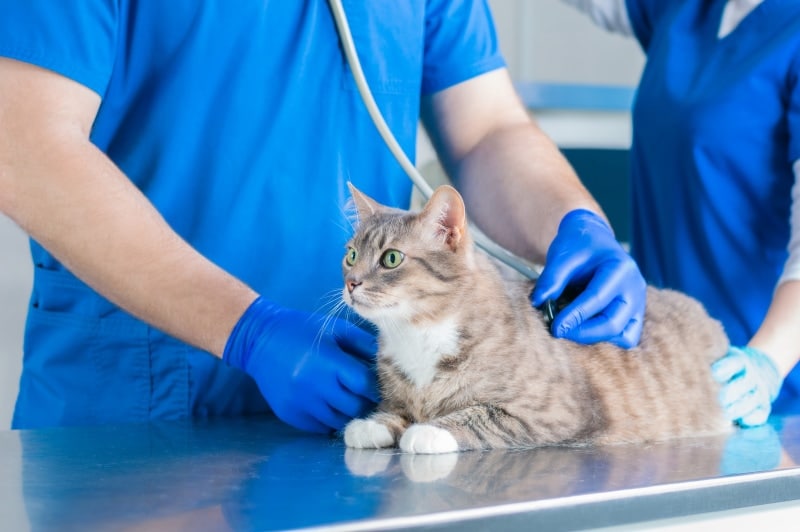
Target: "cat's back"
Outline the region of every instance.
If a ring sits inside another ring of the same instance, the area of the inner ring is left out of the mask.
[[[709,315],[701,303],[695,299],[678,291],[648,287],[645,320],[640,344],[640,348],[647,351],[657,351],[664,348],[664,344],[684,345],[687,351],[698,355],[709,364],[724,355],[728,349],[729,341],[721,323]]]
[[[729,426],[718,403],[719,386],[711,377],[710,364],[727,353],[729,341],[720,322],[710,317],[701,304],[689,296],[672,290],[648,287],[644,325],[639,346],[626,350],[604,342],[587,349],[576,349],[575,353],[603,404],[608,420],[606,434],[600,439],[610,442],[663,439],[676,436],[692,436],[719,432]]]

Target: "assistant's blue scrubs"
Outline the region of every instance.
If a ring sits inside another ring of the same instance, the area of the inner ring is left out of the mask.
[[[384,204],[407,207],[411,185],[380,139],[363,106],[341,52],[331,13],[325,0],[257,0],[86,0],[79,2],[44,0],[0,0],[0,55],[39,65],[79,82],[103,97],[90,139],[113,160],[158,209],[171,227],[202,254],[273,301],[306,311],[325,310],[325,297],[341,286],[340,262],[350,226],[346,218],[347,180]],[[42,245],[30,243],[35,271],[25,338],[23,370],[13,423],[16,428],[137,421],[260,412],[268,409],[254,383],[247,376],[131,317],[74,277]],[[407,153],[414,154],[420,98],[504,65],[485,0],[419,0],[396,2],[343,1],[368,80],[388,123]]]
[[[703,301],[711,315],[721,320],[733,344],[745,345],[763,321],[788,254],[791,190],[794,180],[791,164],[800,157],[800,2],[794,0],[764,0],[730,34],[719,40],[717,34],[726,0],[626,0],[634,33],[648,56],[633,108],[632,179],[632,252],[648,282],[681,290]],[[773,409],[775,413],[800,412],[800,369],[793,369]]]

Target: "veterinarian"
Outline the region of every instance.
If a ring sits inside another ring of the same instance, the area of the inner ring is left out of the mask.
[[[631,149],[633,214],[632,252],[649,283],[681,290],[701,300],[712,315],[722,321],[734,347],[712,368],[715,376],[724,386],[720,399],[730,418],[745,426],[764,424],[769,413],[799,413],[800,405],[800,299],[800,189],[795,185],[800,168],[800,3],[775,0],[671,0],[565,0],[589,13],[600,26],[637,38],[647,56],[633,111],[633,140]]]
[[[380,202],[407,208],[411,185],[375,131],[344,62],[328,5],[322,0],[230,3],[220,1],[94,0],[70,2],[0,0],[0,209],[30,235],[34,280],[26,326],[23,369],[13,422],[16,428],[238,415],[271,410],[284,421],[304,431],[330,432],[373,407],[378,398],[373,365],[375,338],[337,314],[344,246],[351,231],[345,210],[348,180]],[[413,154],[420,112],[445,164],[466,199],[471,217],[503,246],[540,263],[549,249],[552,258],[533,304],[558,296],[567,284],[587,287],[559,318],[556,334],[588,342],[605,339],[630,347],[639,341],[645,282],[632,260],[618,245],[597,206],[553,144],[529,118],[513,91],[485,0],[418,0],[410,2],[346,2],[345,6],[367,76],[387,121],[406,151]]]

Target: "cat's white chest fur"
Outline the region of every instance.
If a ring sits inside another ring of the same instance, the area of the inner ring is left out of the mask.
[[[417,387],[422,387],[431,383],[435,375],[437,366],[442,357],[456,354],[458,343],[458,330],[455,318],[450,318],[435,324],[419,326],[394,323],[381,329],[383,339],[382,350],[384,356],[390,357],[395,363]]]

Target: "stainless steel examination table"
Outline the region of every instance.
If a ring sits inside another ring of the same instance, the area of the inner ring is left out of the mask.
[[[258,530],[324,528],[328,530],[450,529],[465,530],[575,530],[784,502],[800,497],[800,418],[780,418],[763,427],[720,437],[677,440],[663,443],[596,448],[544,448],[531,450],[476,452],[441,455],[405,455],[393,450],[355,451],[346,449],[340,439],[301,434],[271,418],[238,419],[20,431],[0,431],[0,530]]]

